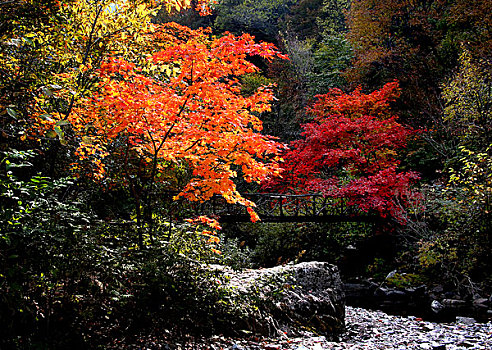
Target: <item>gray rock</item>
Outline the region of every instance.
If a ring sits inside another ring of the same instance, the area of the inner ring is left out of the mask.
[[[237,300],[243,300],[245,304],[238,329],[244,329],[264,335],[295,334],[297,325],[301,325],[306,328],[315,330],[334,339],[344,328],[345,306],[341,280],[336,266],[322,262],[306,262],[295,265],[281,266],[266,269],[248,270],[237,272],[227,269],[223,269],[225,274],[230,278],[227,286],[235,296]],[[255,305],[249,305],[252,301]]]
[[[432,292],[437,293],[441,293],[445,290],[444,289],[442,285],[438,285],[432,289]]]
[[[387,293],[387,296],[388,298],[397,300],[399,299],[403,299],[407,298],[407,294],[403,291],[396,290],[392,290]]]
[[[181,350],[185,349],[202,350],[210,350],[231,349],[235,344],[245,350],[265,350],[269,348],[273,350],[279,349],[284,350],[416,350],[426,349],[431,350],[492,350],[492,322],[484,323],[476,323],[471,325],[454,323],[436,323],[424,321],[417,317],[411,317],[392,316],[379,311],[374,311],[358,308],[346,307],[346,322],[347,332],[340,335],[340,341],[334,342],[307,331],[298,337],[293,338],[277,337],[270,338],[254,337],[250,339],[225,339],[221,337],[213,337],[211,341],[199,344],[195,341],[184,346],[173,345],[172,349]],[[157,348],[153,346],[144,347],[135,346],[127,349]]]
[[[476,320],[474,318],[468,317],[457,316],[456,318],[456,322],[459,323],[470,325],[476,323]]]
[[[385,280],[388,280],[392,278],[397,274],[397,270],[394,270],[389,273],[388,274],[385,278]]]
[[[381,287],[381,288],[376,289],[373,296],[380,297],[384,298],[388,296],[389,290],[386,288]]]
[[[460,307],[466,305],[466,301],[462,300],[454,299],[443,299],[442,302],[443,305],[449,307]]]
[[[488,302],[488,299],[486,298],[477,298],[473,300],[473,304],[475,305],[486,306]]]
[[[444,307],[439,301],[435,300],[433,302],[432,300],[431,307],[432,311],[436,313],[439,313]]]

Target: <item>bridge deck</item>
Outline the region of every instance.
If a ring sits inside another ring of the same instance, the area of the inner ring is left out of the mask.
[[[352,206],[346,206],[346,200],[327,197],[317,194],[289,195],[284,194],[258,193],[246,193],[242,196],[256,204],[255,210],[262,222],[318,222],[323,223],[346,222],[378,222],[382,220],[380,216],[365,213]],[[240,205],[227,203],[222,196],[215,196],[209,200],[203,203],[195,203],[187,202],[189,207],[192,211],[200,214],[218,217],[220,222],[251,222],[250,216],[244,206]]]
[[[349,222],[368,223],[375,223],[383,220],[378,216],[372,215],[359,216],[339,215],[301,216],[269,216],[259,215],[261,223],[279,223],[283,222],[296,223],[312,222],[323,223]],[[224,223],[232,223],[236,222],[238,223],[251,222],[251,219],[249,215],[223,215],[219,217],[218,221]]]

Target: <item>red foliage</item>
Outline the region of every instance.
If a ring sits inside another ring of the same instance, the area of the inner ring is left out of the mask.
[[[363,94],[359,89],[347,95],[340,90],[334,89],[324,95],[317,96],[318,100],[308,111],[313,117],[313,121],[303,125],[302,139],[293,142],[289,151],[284,154],[283,180],[264,184],[267,189],[285,192],[318,192],[330,197],[347,199],[349,205],[355,205],[364,211],[378,212],[383,217],[389,215],[403,221],[400,210],[408,204],[411,192],[410,186],[419,176],[413,172],[398,172],[397,150],[404,148],[409,137],[416,132],[396,122],[398,117],[390,112],[390,103],[400,96],[397,82],[387,83],[382,89],[369,94]]]

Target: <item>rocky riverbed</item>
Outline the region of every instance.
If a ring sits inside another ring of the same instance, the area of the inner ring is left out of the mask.
[[[452,323],[439,323],[429,322],[413,316],[406,317],[392,316],[382,312],[350,307],[346,307],[346,331],[341,336],[338,342],[327,341],[325,337],[306,332],[301,337],[289,338],[287,336],[275,338],[261,338],[251,337],[242,339],[228,338],[217,336],[211,338],[191,341],[186,343],[142,341],[142,343],[124,347],[132,349],[203,350],[322,350],[326,349],[339,350],[369,350],[373,349],[396,350],[418,349],[429,350],[487,349],[492,349],[492,322],[484,323],[477,323],[472,319],[463,317]]]

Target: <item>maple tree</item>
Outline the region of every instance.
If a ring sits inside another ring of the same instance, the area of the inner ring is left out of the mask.
[[[170,169],[180,166],[190,169],[191,177],[181,190],[180,195],[194,201],[204,201],[216,194],[223,196],[227,201],[253,207],[254,203],[243,198],[236,189],[233,178],[242,177],[249,182],[259,182],[277,172],[277,155],[280,145],[269,137],[261,134],[262,126],[257,114],[270,110],[269,102],[273,99],[272,91],[266,87],[260,87],[249,96],[242,96],[238,77],[259,70],[245,58],[251,55],[257,55],[269,59],[278,56],[283,57],[271,44],[255,42],[252,36],[245,34],[239,37],[230,34],[211,39],[207,30],[194,30],[172,23],[163,26],[155,36],[157,42],[165,42],[164,49],[154,54],[151,59],[160,74],[149,74],[144,67],[140,67],[121,58],[111,58],[104,62],[98,72],[99,83],[97,92],[80,103],[65,121],[72,127],[73,137],[78,139],[79,146],[76,152],[81,160],[90,158],[93,172],[101,179],[104,175],[104,158],[108,155],[107,148],[120,145],[119,151],[122,156],[124,181],[130,188],[136,200],[137,220],[141,220],[141,208],[156,180],[167,182]],[[145,181],[137,180],[132,168],[137,164]],[[60,124],[55,120],[41,120],[47,129]],[[73,164],[76,171],[81,169],[81,164]],[[249,209],[253,219],[257,219],[255,212]]]
[[[10,40],[23,46],[9,45],[0,58],[6,65],[12,80],[22,79],[16,72],[23,52],[27,50],[47,70],[42,74],[31,66],[34,76],[25,96],[30,96],[26,105],[12,104],[3,106],[10,117],[20,114],[29,122],[27,127],[30,138],[47,143],[53,170],[61,144],[80,159],[71,168],[79,175],[83,174],[100,181],[104,176],[104,159],[112,152],[111,164],[120,163],[120,181],[129,185],[137,204],[137,217],[140,222],[140,208],[148,199],[157,177],[163,182],[168,181],[175,167],[187,168],[193,175],[183,192],[190,200],[206,200],[215,194],[221,194],[228,200],[252,207],[253,203],[242,198],[235,189],[232,178],[242,176],[248,181],[259,181],[269,174],[275,174],[274,156],[279,145],[259,133],[263,127],[257,116],[268,109],[272,94],[269,89],[261,87],[249,96],[241,97],[238,76],[259,71],[254,65],[247,61],[247,57],[256,55],[269,59],[279,55],[274,46],[264,43],[256,44],[250,35],[236,37],[226,34],[220,38],[212,38],[209,30],[193,31],[186,27],[170,24],[161,26],[151,22],[159,9],[155,1],[97,1],[78,0],[50,4],[55,14],[48,17],[45,22],[32,21],[8,32]],[[193,3],[188,0],[169,0],[159,3],[169,11],[188,7]],[[201,13],[208,13],[210,1],[203,0],[193,2]],[[22,131],[22,139],[26,140],[26,133]]]
[[[146,59],[155,49],[150,45],[153,41],[149,35],[155,27],[152,21],[160,6],[169,11],[178,10],[192,5],[190,0],[169,0],[156,2],[149,0],[126,1],[122,0],[115,1],[109,0],[91,1],[87,0],[49,1],[32,0],[0,2],[0,18],[2,22],[0,29],[0,116],[1,140],[6,139],[9,145],[26,140],[27,135],[37,134],[36,140],[41,140],[47,156],[47,163],[51,168],[49,176],[56,176],[54,169],[56,164],[60,164],[60,143],[67,146],[71,141],[68,137],[67,118],[80,99],[90,95],[97,87],[93,78],[94,72],[106,58],[116,55],[125,57],[134,61],[144,63]],[[38,117],[57,121],[50,130],[38,127],[32,120]],[[207,12],[209,1],[201,0],[194,3],[203,12]],[[27,144],[21,142],[16,148],[39,147],[37,142]]]
[[[153,41],[150,34],[157,27],[151,22],[161,7],[169,11],[174,11],[191,6],[191,0],[167,0],[158,2],[151,0],[126,1],[101,0],[96,2],[87,0],[54,1],[9,1],[0,3],[2,24],[0,28],[0,62],[2,66],[2,86],[7,86],[15,92],[14,97],[20,95],[16,84],[28,89],[21,94],[35,96],[30,99],[31,106],[24,107],[11,102],[10,109],[25,114],[54,113],[69,114],[78,97],[90,93],[93,86],[90,76],[105,58],[112,56],[122,56],[142,64],[153,51]],[[208,0],[194,1],[197,8],[204,14],[209,13]],[[63,90],[57,93],[56,98],[65,97],[67,102],[53,101],[53,90]],[[2,108],[8,102],[1,100]]]
[[[409,200],[411,191],[410,186],[418,177],[415,172],[398,172],[399,160],[397,150],[404,148],[408,139],[414,131],[398,123],[397,116],[391,112],[390,105],[399,95],[398,82],[387,83],[382,89],[369,94],[363,94],[359,89],[347,95],[338,89],[333,89],[327,94],[317,96],[317,101],[308,111],[313,117],[313,121],[303,125],[303,139],[292,142],[291,147],[284,155],[285,160],[282,180],[275,180],[265,184],[266,187],[288,192],[317,192],[329,197],[346,199],[348,204],[358,206],[361,210],[376,212],[383,216],[389,215],[401,220],[400,209]]]

